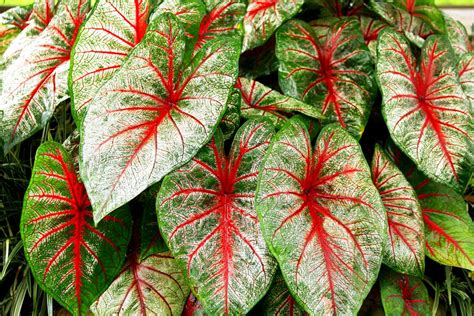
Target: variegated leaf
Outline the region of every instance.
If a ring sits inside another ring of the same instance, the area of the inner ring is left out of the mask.
[[[321,130],[314,151],[311,147],[311,142],[305,124],[293,118],[273,139],[272,144],[266,155],[259,179],[256,201],[264,237],[272,253],[277,260],[288,287],[302,307],[310,314],[355,314],[376,280],[382,260],[382,246],[386,238],[387,225],[384,207],[378,193],[371,180],[370,171],[357,141],[340,127],[330,124]]]
[[[285,94],[299,99],[318,108],[325,117],[321,123],[337,122],[354,136],[359,138],[363,132],[375,97],[376,87],[373,77],[374,71],[370,54],[365,44],[358,22],[355,18],[322,20],[330,23],[328,27],[312,27],[304,22],[297,20],[293,20],[284,25],[277,33],[277,43],[276,52],[280,63],[279,74],[280,86]]]
[[[380,283],[382,304],[385,312],[385,315],[390,316],[409,315],[413,316],[420,315],[431,315],[430,301],[427,289],[423,283],[422,279],[415,277],[397,273],[388,269],[384,269],[381,274]]]
[[[140,260],[137,256],[133,256],[129,259],[119,275],[110,286],[100,297],[92,309],[93,313],[98,316],[119,315],[180,315],[183,310],[186,299],[189,293],[189,289],[179,267],[169,252],[150,254],[147,258]]]
[[[381,31],[389,25],[380,20],[374,18],[363,16],[358,16],[359,21],[366,46],[368,47],[373,59],[376,60],[377,54],[376,49],[378,36]]]
[[[277,126],[282,125],[293,112],[299,112],[314,118],[321,118],[322,116],[319,110],[315,107],[290,97],[285,96],[271,89],[256,81],[240,77],[237,81],[236,86],[239,90],[242,96],[241,113],[242,117],[246,119],[257,116],[263,116],[268,118]]]
[[[424,249],[424,228],[421,210],[416,193],[401,172],[379,146],[376,146],[372,162],[372,178],[374,183],[378,190],[383,202],[387,213],[388,225],[388,236],[387,243],[384,248],[384,253],[383,262],[398,272],[422,277],[424,273],[424,258],[425,254]]]
[[[243,50],[244,51],[254,48],[263,44],[270,38],[277,28],[300,11],[305,0],[250,0],[244,19],[244,29],[245,33],[244,37]]]
[[[32,12],[32,6],[24,6],[20,7],[15,7],[8,10],[1,14],[0,15],[0,58],[4,52],[11,42],[21,31],[27,27],[27,23],[29,19]]]
[[[278,271],[275,277],[269,290],[265,296],[260,302],[258,311],[259,315],[270,316],[302,316],[306,314],[302,308],[300,308],[298,304],[292,296],[288,289],[281,273]]]
[[[473,125],[470,105],[459,83],[453,63],[455,59],[447,39],[443,37],[433,36],[426,40],[422,52],[420,63],[418,69],[407,40],[393,30],[385,29],[379,37],[378,52],[377,73],[383,98],[382,111],[389,131],[394,141],[417,165],[419,169],[432,178],[447,184],[459,192],[463,191],[471,175],[474,149],[472,144],[473,134]]]
[[[113,210],[129,201],[172,170],[187,162],[209,140],[216,125],[223,114],[228,95],[236,79],[240,42],[238,38],[232,37],[222,40],[210,41],[200,49],[189,63],[182,63],[185,53],[186,35],[180,23],[170,14],[166,13],[157,17],[150,25],[146,36],[136,47],[117,73],[99,91],[98,96],[89,104],[84,123],[81,172],[95,210],[94,217],[96,223]]]
[[[372,10],[399,32],[404,33],[407,38],[418,47],[422,47],[425,39],[430,35],[434,34],[434,30],[423,20],[416,15],[411,14],[405,10],[397,7],[393,3],[381,2],[374,0],[370,0]]]
[[[86,315],[89,307],[106,288],[120,270],[126,252],[131,230],[131,221],[128,211],[119,210],[108,216],[99,225],[94,226],[90,204],[84,186],[77,178],[72,158],[60,144],[48,142],[41,145],[37,152],[31,180],[25,196],[21,221],[21,232],[27,260],[37,282],[56,300],[74,315]]]
[[[71,89],[73,97],[73,106],[72,111],[77,125],[81,125],[88,106],[96,96],[98,91],[120,68],[132,49],[142,40],[146,32],[151,6],[150,0],[124,0],[120,1],[98,0],[92,12],[81,30],[76,44],[72,53],[71,80]]]
[[[435,5],[435,0],[393,0],[392,2],[394,6],[399,8],[409,13],[410,17],[415,17],[420,19],[431,26],[435,30],[438,32],[445,33],[446,29],[445,21],[442,12]]]
[[[65,0],[59,4],[56,14],[47,27],[28,49],[23,50],[20,55],[3,73],[4,78],[3,89],[0,99],[6,100],[0,107],[4,114],[0,128],[0,135],[5,143],[6,151],[30,136],[45,125],[51,117],[56,106],[67,97],[67,82],[69,67],[70,52],[80,27],[89,9],[89,0]]]
[[[207,313],[211,315],[222,314],[226,315],[245,314],[255,305],[268,289],[276,269],[276,263],[267,250],[258,222],[254,201],[259,165],[273,133],[273,128],[271,122],[260,120],[249,120],[236,133],[229,156],[225,154],[222,134],[218,131],[210,143],[201,150],[192,161],[167,176],[163,182],[157,201],[159,224],[164,238],[189,280],[191,287]]]

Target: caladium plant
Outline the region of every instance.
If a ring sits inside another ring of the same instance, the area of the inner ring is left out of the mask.
[[[383,308],[386,315],[423,315],[450,312],[469,316],[474,295],[468,275],[474,271],[473,158],[474,54],[467,29],[434,6],[432,0],[120,0],[38,0],[32,5],[11,9],[0,16],[0,156],[2,197],[0,227],[11,235],[2,245],[6,265],[0,275],[15,281],[0,299],[1,313],[39,314],[62,307],[74,315],[364,315]],[[23,237],[10,253],[15,235]],[[31,293],[31,304],[17,305]]]

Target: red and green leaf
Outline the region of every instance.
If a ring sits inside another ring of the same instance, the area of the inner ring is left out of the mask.
[[[237,37],[210,41],[199,50],[189,63],[184,63],[186,37],[185,32],[176,18],[167,13],[157,17],[150,25],[146,36],[134,49],[127,60],[112,78],[98,92],[99,97],[94,99],[88,106],[88,111],[84,121],[81,174],[84,180],[94,208],[94,218],[97,223],[110,212],[129,201],[151,185],[159,181],[163,176],[191,159],[203,145],[207,143],[224,111],[228,95],[236,79],[240,44]]]
[[[432,28],[438,32],[445,33],[446,29],[445,21],[442,12],[435,5],[434,0],[394,0],[393,5],[409,13],[410,17],[415,17],[420,19],[431,26]]]
[[[264,44],[281,25],[299,12],[305,0],[249,0],[249,2],[243,23],[245,32],[243,46],[243,51],[249,50]]]
[[[237,79],[236,87],[240,92],[242,97],[241,110],[242,117],[247,119],[252,117],[261,116],[269,118],[276,127],[282,125],[293,112],[299,112],[314,118],[321,118],[322,116],[319,110],[315,107],[290,97],[281,94],[265,86],[257,81],[241,77]]]
[[[150,19],[152,22],[159,15],[166,13],[172,14],[181,24],[184,29],[186,36],[191,43],[198,36],[200,23],[203,19],[206,14],[206,6],[203,1],[199,0],[164,0],[159,6],[157,10],[153,14]],[[195,47],[194,46],[193,42],[191,46]],[[193,52],[189,52],[190,55]]]
[[[444,265],[455,266],[474,271],[474,224],[468,212],[468,206],[463,197],[444,185],[433,182],[426,178],[421,172],[415,170],[409,173],[408,177],[416,191],[421,205],[425,229],[426,249],[426,255],[432,259]]]
[[[462,55],[459,60],[457,66],[458,66],[459,80],[465,94],[471,103],[471,109],[474,104],[474,52],[469,52]]]
[[[27,27],[27,23],[29,19],[32,12],[32,6],[26,6],[22,7],[15,7],[8,10],[1,14],[0,15],[0,58],[4,52],[11,42],[21,31]]]
[[[92,212],[84,185],[78,180],[71,157],[61,145],[51,142],[41,144],[37,152],[31,180],[25,197],[21,221],[21,231],[26,257],[37,282],[53,297],[74,315],[85,315],[89,307],[106,288],[121,268],[130,236],[131,222],[129,214],[124,210],[118,210],[105,218],[99,225],[94,226]]]
[[[377,191],[372,182],[369,168],[357,141],[342,128],[334,125],[327,125],[321,130],[314,151],[311,147],[310,137],[305,124],[293,118],[274,138],[265,158],[259,179],[256,201],[264,237],[272,253],[278,262],[289,289],[300,304],[309,314],[356,314],[375,281],[382,261],[382,246],[385,242],[387,227],[384,207]]]
[[[10,44],[8,48],[4,53],[2,63],[3,65],[12,63],[19,55],[24,48],[27,47],[33,43],[35,38],[48,26],[54,16],[55,6],[55,0],[37,0],[33,5],[31,13],[26,21],[25,26],[20,33]]]
[[[4,80],[1,99],[6,101],[1,108],[4,114],[1,124],[1,137],[4,141],[6,151],[30,136],[45,125],[51,116],[55,108],[68,95],[67,81],[69,66],[70,53],[80,27],[89,9],[89,2],[85,0],[69,0],[59,3],[57,13],[46,28],[28,49],[22,51],[20,55],[5,71],[2,75],[9,80]]]
[[[284,25],[277,33],[276,53],[280,62],[279,77],[281,88],[285,94],[299,99],[318,108],[325,117],[321,122],[326,123],[337,122],[356,137],[360,137],[365,127],[376,92],[376,86],[372,77],[374,73],[373,65],[370,54],[365,44],[358,21],[353,18],[341,19],[323,20],[319,22],[330,22],[330,27],[312,27],[304,22],[297,20],[293,20]]]
[[[374,183],[378,190],[387,213],[388,225],[388,236],[387,243],[384,249],[384,253],[383,262],[397,272],[419,276],[423,276],[424,272],[424,260],[425,252],[424,229],[421,208],[417,199],[416,193],[402,173],[378,145],[376,146],[372,162],[372,178]]]
[[[473,145],[472,147],[473,127],[470,105],[458,81],[458,75],[452,63],[455,59],[447,39],[443,37],[433,36],[426,40],[423,48],[419,68],[416,67],[416,61],[410,50],[409,44],[403,36],[387,28],[379,37],[378,51],[377,74],[383,98],[382,111],[388,128],[393,140],[417,165],[420,170],[432,178],[447,184],[459,192],[463,191],[471,175]]]
[[[372,10],[399,32],[404,34],[408,39],[418,47],[422,47],[425,39],[435,33],[431,26],[418,16],[411,14],[405,10],[396,7],[393,3],[383,2],[379,2],[374,0],[370,0],[370,3]]]
[[[441,264],[460,267],[474,271],[474,224],[468,212],[468,206],[461,196],[445,185],[439,184],[429,179],[421,172],[414,165],[401,151],[391,143],[388,147],[390,155],[406,176],[417,193],[418,199],[421,204],[425,230],[425,252],[427,256]]]
[[[169,252],[154,253],[141,261],[138,257],[133,257],[129,259],[119,275],[110,286],[100,297],[97,302],[93,307],[93,311],[95,315],[103,316],[112,315],[180,315],[183,310],[185,303],[189,293],[189,289],[179,267]]]
[[[378,36],[381,31],[389,25],[380,20],[369,17],[363,16],[358,16],[359,22],[366,46],[368,47],[373,59],[376,60],[377,53],[376,50]]]
[[[106,1],[102,0],[97,2],[81,31],[72,54],[71,79],[71,89],[73,97],[73,113],[75,117],[76,124],[81,125],[88,106],[96,95],[100,87],[112,77],[122,65],[132,49],[142,40],[147,29],[151,5],[150,0],[136,0]]]
[[[269,253],[260,230],[254,203],[259,165],[273,133],[273,127],[270,122],[256,119],[246,122],[236,133],[229,156],[225,154],[222,134],[218,131],[210,143],[203,147],[192,161],[167,176],[162,185],[157,201],[159,224],[165,240],[187,276],[193,292],[210,315],[220,314],[231,315],[248,313],[264,294],[269,287],[276,269],[276,263]]]
[[[384,269],[380,279],[381,297],[385,315],[391,316],[408,315],[412,316],[421,315],[431,315],[430,301],[427,289],[423,283],[422,279],[415,277],[397,273],[388,269]]]
[[[266,295],[259,304],[258,314],[266,316],[303,316],[307,314],[301,309],[296,301],[292,296],[288,289],[281,273],[278,271],[267,294]]]

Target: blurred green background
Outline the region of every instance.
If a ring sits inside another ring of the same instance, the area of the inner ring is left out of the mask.
[[[441,5],[470,5],[474,6],[474,0],[435,0],[436,4]],[[0,0],[0,4],[5,5],[16,5],[29,4],[33,2],[33,0]]]

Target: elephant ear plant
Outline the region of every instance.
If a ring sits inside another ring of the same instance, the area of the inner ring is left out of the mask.
[[[14,8],[0,14],[0,116],[2,208],[10,208],[4,220],[13,237],[3,238],[3,268],[0,280],[11,280],[13,290],[21,277],[25,279],[23,294],[14,299],[2,293],[1,313],[52,314],[63,308],[73,315],[349,315],[384,312],[388,315],[472,314],[474,255],[474,225],[472,220],[474,131],[474,53],[466,28],[436,8],[431,0],[263,0],[120,0],[39,0],[30,6]],[[18,231],[21,237],[11,256],[8,244]],[[27,300],[27,285],[33,295],[31,304],[8,303]]]

